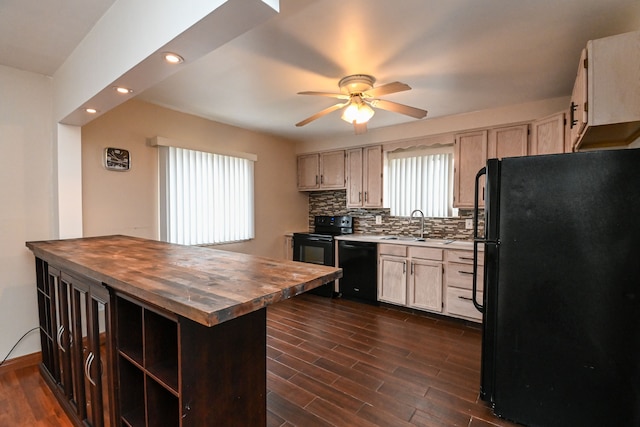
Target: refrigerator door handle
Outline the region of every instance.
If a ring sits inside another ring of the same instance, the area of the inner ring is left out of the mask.
[[[472,290],[472,302],[476,309],[482,313],[484,313],[484,306],[477,301],[477,293],[478,285],[477,287],[478,265],[478,245],[486,243],[486,228],[483,236],[478,236],[478,230],[479,222],[478,218],[479,214],[479,188],[480,178],[486,174],[486,167],[482,167],[477,174],[475,180],[474,208],[473,227],[473,257]]]

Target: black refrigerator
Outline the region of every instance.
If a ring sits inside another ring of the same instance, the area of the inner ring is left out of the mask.
[[[484,256],[485,268],[483,300],[475,302],[483,317],[481,397],[490,403],[496,415],[529,426],[640,426],[640,149],[628,149],[489,160],[477,178],[476,189],[485,184],[485,218],[484,233],[476,227],[474,253]]]

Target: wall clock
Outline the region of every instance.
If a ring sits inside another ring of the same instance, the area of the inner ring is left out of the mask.
[[[124,149],[109,147],[105,149],[105,166],[107,170],[128,171],[130,168],[130,154],[128,150]]]

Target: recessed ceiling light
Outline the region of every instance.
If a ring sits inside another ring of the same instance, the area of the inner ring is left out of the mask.
[[[128,94],[133,92],[133,90],[128,88],[122,87],[114,87],[114,88],[118,93],[123,94]]]
[[[85,110],[84,111],[90,114],[94,114],[98,112],[99,111],[93,108],[85,108]]]
[[[180,55],[170,52],[166,52],[162,54],[165,61],[171,64],[178,64],[183,62],[184,60]]]

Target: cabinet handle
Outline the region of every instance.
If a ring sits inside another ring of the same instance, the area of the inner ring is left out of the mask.
[[[62,345],[61,340],[62,335],[64,331],[64,326],[62,325],[60,325],[58,329],[57,337],[57,341],[59,349],[64,352],[66,352],[66,351]]]
[[[414,273],[414,264],[410,262],[411,267],[410,270],[410,274],[413,275]]]
[[[324,182],[323,175],[320,175],[320,183],[323,184]]]
[[[365,190],[364,195],[364,201],[367,202],[368,196],[367,192]]]
[[[362,200],[362,192],[359,192],[359,202],[363,201]]]
[[[458,296],[459,299],[467,301],[472,301],[474,300],[470,297],[460,296]]]
[[[575,113],[578,107],[579,106],[572,101],[571,103],[570,112],[570,129],[571,129],[578,124],[578,120],[576,119],[575,118]]]
[[[461,274],[469,275],[473,275],[473,272],[469,272],[460,270],[458,270],[458,273]]]
[[[463,260],[467,260],[472,261],[475,259],[472,257],[459,257],[459,259]]]
[[[407,261],[403,261],[403,274],[406,274],[406,265]]]
[[[90,371],[91,366],[94,359],[94,354],[90,351],[85,362],[84,367],[85,375],[89,382],[94,386],[96,386],[96,385],[95,381],[91,378]]]
[[[319,178],[317,174],[315,177],[315,182],[317,186],[319,183]]]

